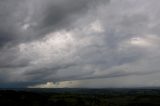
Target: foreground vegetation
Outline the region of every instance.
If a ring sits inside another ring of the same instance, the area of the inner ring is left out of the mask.
[[[160,106],[160,90],[156,89],[75,89],[68,89],[70,90],[62,89],[52,89],[46,90],[48,89],[42,90],[0,90],[0,106]]]

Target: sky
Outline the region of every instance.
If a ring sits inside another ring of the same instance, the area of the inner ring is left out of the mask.
[[[0,88],[25,88],[23,87],[32,88],[105,88],[116,87],[114,88],[131,87],[160,87],[160,0],[0,0]]]

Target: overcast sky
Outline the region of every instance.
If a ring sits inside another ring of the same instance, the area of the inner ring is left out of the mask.
[[[93,88],[116,87],[149,87],[160,86],[160,0],[0,0],[0,87],[38,87],[43,88],[48,87],[59,88],[68,87]]]

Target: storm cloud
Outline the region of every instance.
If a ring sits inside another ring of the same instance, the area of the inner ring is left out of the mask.
[[[156,86],[160,86],[159,80],[160,70],[160,38],[159,33],[160,25],[160,2],[157,0],[131,0],[77,0],[79,1],[71,0],[1,0],[0,3],[0,76],[0,87],[97,87],[95,88],[104,87],[133,87]]]

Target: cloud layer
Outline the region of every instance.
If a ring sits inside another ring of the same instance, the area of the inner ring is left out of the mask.
[[[159,26],[160,22],[159,13],[160,9],[159,5],[160,5],[159,1],[155,0],[143,0],[139,1],[135,0],[81,0],[77,1],[73,0],[2,0],[0,3],[0,70],[0,87],[127,87],[150,86],[160,86],[159,80],[160,45]]]

